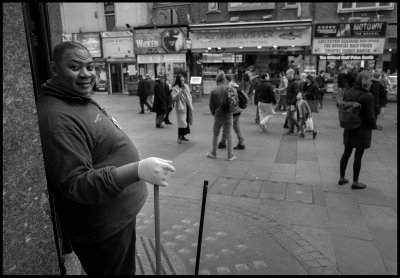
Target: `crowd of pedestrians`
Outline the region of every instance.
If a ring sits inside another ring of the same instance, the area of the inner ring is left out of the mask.
[[[249,67],[241,76],[241,80],[237,80],[237,75],[227,75],[221,70],[216,78],[216,85],[211,91],[209,101],[209,109],[214,118],[212,130],[211,150],[206,155],[210,158],[217,158],[217,149],[227,149],[227,157],[229,161],[238,159],[233,150],[245,150],[244,135],[241,131],[239,119],[244,109],[237,107],[233,112],[227,112],[222,108],[228,89],[232,89],[237,97],[241,94],[245,96],[250,104],[251,109],[255,110],[255,122],[264,134],[272,131],[268,124],[276,116],[281,115],[285,135],[296,135],[298,139],[305,138],[308,131],[314,140],[319,132],[313,114],[323,111],[323,100],[327,90],[328,79],[326,74],[322,69],[316,77],[303,72],[298,74],[292,67],[279,73],[279,84],[275,85],[271,82],[269,73]],[[342,185],[349,182],[345,177],[345,170],[353,149],[355,149],[355,156],[353,168],[353,178],[352,189],[365,189],[366,185],[358,181],[362,157],[365,149],[370,147],[372,134],[371,129],[382,130],[382,122],[387,101],[387,92],[390,85],[386,73],[381,73],[355,68],[350,70],[340,67],[337,79],[338,89],[337,102],[356,98],[361,104],[361,126],[354,130],[344,130],[343,135],[344,152],[340,161],[340,178],[338,184]],[[169,85],[164,76],[158,76],[155,82],[154,91],[154,103],[150,101],[152,93],[145,90],[151,90],[152,84],[141,84],[149,81],[148,76],[139,83],[139,94],[142,111],[139,113],[144,113],[143,105],[147,105],[151,111],[156,112],[156,128],[163,128],[162,123],[171,124],[168,117],[171,110],[175,107],[178,130],[178,143],[189,140],[184,136],[190,133],[190,127],[193,123],[193,107],[191,94],[183,74],[178,74],[173,86]],[[238,143],[234,146],[233,130],[236,134]]]

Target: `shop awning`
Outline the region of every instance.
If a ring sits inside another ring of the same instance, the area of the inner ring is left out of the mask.
[[[168,9],[177,7],[182,6],[191,5],[191,2],[157,2],[153,4],[153,9],[160,9],[160,10],[164,9]]]
[[[277,30],[283,30],[304,29],[310,27],[312,24],[312,19],[303,19],[301,20],[296,20],[274,21],[266,21],[244,22],[226,22],[214,23],[194,24],[190,24],[189,27],[190,31],[197,32],[215,30],[217,31],[223,29],[262,29],[269,28]]]

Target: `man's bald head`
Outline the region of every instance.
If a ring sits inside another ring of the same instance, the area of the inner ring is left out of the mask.
[[[74,49],[79,49],[87,51],[89,53],[90,53],[88,49],[86,47],[79,43],[71,41],[65,41],[67,42],[62,42],[56,45],[53,51],[52,60],[57,64],[59,64],[61,62],[63,55],[67,50]]]

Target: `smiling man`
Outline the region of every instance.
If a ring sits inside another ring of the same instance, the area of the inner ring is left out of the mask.
[[[56,211],[61,223],[61,227],[70,240],[72,248],[77,255],[87,275],[100,275],[135,274],[135,266],[136,216],[144,204],[148,192],[145,182],[166,186],[168,173],[176,171],[170,161],[152,157],[141,160],[136,147],[114,119],[90,97],[96,78],[93,59],[87,49],[81,44],[74,42],[62,42],[54,48],[51,66],[51,78],[42,87],[42,91],[37,101],[38,118],[47,180],[50,189],[53,194]]]

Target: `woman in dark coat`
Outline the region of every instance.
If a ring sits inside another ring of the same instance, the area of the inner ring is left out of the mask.
[[[156,112],[156,127],[159,128],[165,128],[162,124],[166,114],[168,111],[167,98],[167,94],[166,94],[169,89],[168,85],[166,84],[164,80],[165,76],[163,75],[159,75],[159,79],[156,79],[155,83],[154,92],[153,112]]]
[[[314,79],[311,75],[306,76],[306,81],[303,86],[303,90],[304,98],[308,103],[311,109],[311,112],[316,113],[318,113],[318,105],[317,103],[319,91],[318,85],[316,83]]]
[[[354,147],[355,149],[354,161],[353,168],[353,180],[352,189],[362,189],[366,187],[365,184],[358,182],[359,174],[361,166],[361,162],[364,150],[369,148],[371,144],[372,134],[372,129],[376,128],[376,125],[374,111],[374,103],[373,96],[369,91],[371,83],[371,73],[365,70],[359,73],[356,78],[353,88],[344,94],[344,100],[352,101],[356,101],[361,104],[361,109],[360,114],[361,124],[358,128],[351,130],[344,129],[343,138],[345,149],[340,161],[340,179],[338,184],[342,185],[349,182],[345,177],[345,173],[348,161]]]

